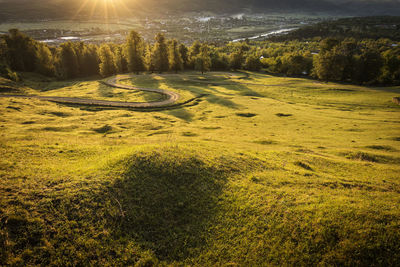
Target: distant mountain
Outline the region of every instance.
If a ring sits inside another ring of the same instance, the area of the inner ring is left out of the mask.
[[[400,0],[245,0],[247,1],[239,0],[115,0],[108,3],[109,15],[113,13],[112,3],[115,3],[117,12],[119,16],[130,15],[141,16],[147,16],[151,14],[178,14],[184,12],[211,12],[219,14],[224,13],[250,12],[255,13],[280,12],[287,13],[322,13],[336,15],[400,15]],[[103,17],[105,4],[104,0],[90,0],[86,1],[78,0],[0,0],[0,21],[27,19],[25,20],[36,19],[71,18],[76,15],[85,16],[92,14]],[[124,7],[120,4],[118,2],[124,3]],[[96,6],[93,5],[97,2]]]
[[[355,15],[400,15],[400,0],[245,0],[204,0],[200,1],[196,0],[134,0],[132,3],[142,7],[150,7],[150,9],[166,10],[170,12],[193,11],[209,11],[217,13],[227,13],[248,11],[257,13],[264,12],[321,12],[334,14]],[[139,3],[143,1],[147,4]]]

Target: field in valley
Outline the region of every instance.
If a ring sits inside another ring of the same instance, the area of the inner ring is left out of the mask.
[[[143,74],[124,80],[124,84],[175,91],[181,95],[180,103],[195,97],[199,98],[178,108],[158,110],[132,110],[58,104],[34,99],[0,98],[0,261],[7,264],[102,265],[211,265],[253,266],[274,265],[397,265],[400,261],[400,107],[391,100],[400,94],[400,87],[369,87],[321,82],[308,79],[279,77],[253,72],[212,72],[204,75],[194,72],[179,74]],[[61,82],[25,73],[22,92],[44,96],[67,96],[119,101],[159,101],[158,94],[129,91],[108,87],[95,79]]]

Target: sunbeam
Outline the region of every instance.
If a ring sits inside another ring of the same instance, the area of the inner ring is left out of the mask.
[[[93,1],[93,2],[90,12],[90,17],[88,18],[92,19],[96,11],[96,8],[98,4],[98,1],[97,0]]]
[[[93,0],[85,0],[78,9],[76,13],[74,14],[73,19],[75,19],[81,12],[81,11],[85,9],[86,6],[87,8],[88,3],[92,1]]]
[[[79,6],[74,14],[73,19],[74,19],[81,15],[87,15],[88,13],[90,20],[94,16],[103,16],[107,21],[111,18],[115,18],[119,19],[122,13],[127,13],[132,14],[130,9],[123,0],[84,0]]]

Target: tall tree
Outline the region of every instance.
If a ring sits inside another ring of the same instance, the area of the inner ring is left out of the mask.
[[[211,60],[211,69],[214,70],[221,70],[219,71],[225,70],[229,70],[229,60],[228,56],[224,53],[221,53],[217,51],[214,49],[212,49],[210,54]]]
[[[340,49],[341,49],[343,55],[345,56],[346,60],[345,68],[344,68],[342,80],[345,81],[349,80],[353,80],[356,75],[357,77],[358,69],[357,71],[358,65],[357,67],[356,53],[357,55],[359,48],[358,50],[359,45],[358,45],[356,40],[352,38],[348,38],[343,41],[340,45]]]
[[[237,69],[241,69],[245,60],[244,53],[242,50],[240,50],[233,52],[230,56],[229,61],[231,68],[235,70]]]
[[[87,76],[95,75],[99,73],[99,59],[97,51],[98,49],[95,45],[91,44],[86,46],[85,47],[83,53],[83,62],[81,67],[81,71]]]
[[[160,73],[161,73],[168,70],[169,69],[168,48],[166,43],[165,36],[160,33],[156,35],[155,39],[156,41],[153,49],[154,65],[156,70]]]
[[[144,48],[145,48],[143,40],[141,36],[135,31],[131,31],[127,38],[127,40],[125,46],[125,52],[129,71],[132,72],[138,73],[145,70],[144,57]]]
[[[118,45],[114,45],[113,48],[114,61],[116,70],[116,73],[124,73],[126,70],[127,65],[125,57],[123,55],[123,51],[122,47]]]
[[[195,61],[197,57],[200,52],[201,44],[199,41],[195,41],[189,49],[188,63],[188,67],[192,69],[194,69],[195,65]]]
[[[308,74],[311,72],[312,66],[312,58],[311,54],[304,54],[297,52],[293,52],[289,53],[285,53],[281,59],[281,63],[278,70],[280,72],[286,74],[290,76],[297,75]]]
[[[59,51],[58,54],[58,74],[61,78],[66,79],[76,78],[78,75],[79,70],[78,59],[72,43],[71,42],[67,42],[60,45]]]
[[[232,69],[237,70],[235,69],[240,69],[242,68],[244,64],[246,59],[245,54],[246,56],[246,52],[250,51],[250,47],[247,43],[243,42],[241,43],[235,43],[233,46],[234,51],[230,56],[230,65]]]
[[[346,56],[345,56],[337,45],[330,50],[321,50],[320,54],[314,58],[314,72],[317,77],[322,80],[329,81],[339,81],[343,79],[346,66],[347,62]]]
[[[1,74],[5,74],[6,72],[6,68],[8,67],[7,56],[8,48],[6,43],[3,37],[1,35],[0,37],[0,72]]]
[[[7,44],[4,37],[0,36],[0,76],[2,76],[10,79],[14,81],[19,81],[19,78],[17,73],[13,71],[12,70],[9,65],[7,58],[8,49]]]
[[[13,70],[22,71],[34,71],[35,67],[36,57],[35,45],[35,41],[19,31],[18,29],[10,29],[8,34],[3,37],[6,43],[8,48],[7,53],[7,58],[10,66]]]
[[[360,56],[360,66],[362,70],[360,78],[360,82],[364,83],[369,84],[376,82],[379,76],[381,76],[381,72],[383,65],[384,62],[382,57],[378,50],[375,48],[369,48],[365,50],[364,50],[362,54]]]
[[[183,69],[183,62],[182,57],[179,50],[179,46],[178,43],[176,39],[174,39],[170,41],[169,46],[169,68],[177,73],[181,70]]]
[[[188,68],[189,58],[188,49],[184,44],[180,44],[179,47],[179,51],[181,55],[184,69],[187,68]]]
[[[37,44],[36,53],[36,57],[37,59],[35,63],[36,64],[36,68],[35,69],[38,73],[49,76],[53,76],[55,74],[54,59],[52,54],[49,48],[44,44]]]
[[[195,61],[195,69],[201,71],[203,75],[205,73],[203,72],[209,71],[211,66],[211,62],[210,51],[209,46],[206,44],[202,44],[200,48],[200,53],[196,56]]]
[[[146,47],[145,54],[145,62],[148,72],[149,70],[152,74],[155,70],[154,60],[153,49],[152,47],[149,43]]]
[[[87,45],[83,42],[74,42],[73,44],[73,48],[76,54],[77,59],[78,63],[78,76],[80,77],[84,77],[88,75],[83,71],[83,67],[85,63],[84,60],[84,52],[86,48]]]
[[[262,65],[261,64],[260,58],[256,53],[252,53],[247,56],[245,61],[244,68],[247,70],[255,71],[259,71],[260,70]]]
[[[400,83],[400,48],[396,48],[398,49],[393,49],[385,51],[382,53],[382,57],[384,62],[384,66],[382,70],[382,74],[380,78],[380,82],[386,84],[396,83]]]
[[[114,60],[114,56],[111,49],[109,45],[105,44],[104,44],[100,46],[99,51],[100,66],[99,64],[100,76],[105,77],[112,75],[114,75],[116,72],[115,64]]]
[[[334,38],[325,38],[327,39],[323,39],[320,43],[320,51],[323,53],[329,51],[333,50],[332,49],[340,44],[340,41]]]

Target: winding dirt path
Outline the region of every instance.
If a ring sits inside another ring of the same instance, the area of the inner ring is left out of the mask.
[[[133,77],[136,75],[119,75],[110,78],[103,83],[109,86],[122,89],[131,90],[135,90],[151,92],[158,93],[166,97],[166,99],[161,101],[147,102],[133,102],[113,101],[90,99],[83,98],[65,97],[46,96],[28,95],[0,95],[0,97],[25,98],[37,99],[59,103],[68,104],[76,104],[96,106],[114,107],[133,108],[156,108],[173,106],[177,101],[180,97],[179,94],[174,92],[160,89],[144,88],[127,85],[118,84],[119,81],[123,79],[128,79]]]
[[[119,81],[132,78],[136,76],[135,74],[127,74],[125,75],[119,75],[111,77],[102,83],[108,86],[122,89],[157,93],[165,97],[165,99],[160,101],[146,102],[134,102],[114,101],[69,97],[46,96],[30,95],[4,95],[0,94],[0,98],[10,97],[15,98],[19,98],[38,99],[57,103],[94,106],[129,108],[151,108],[165,108],[183,105],[193,101],[198,97],[193,98],[182,103],[176,103],[181,96],[176,92],[159,89],[137,87],[118,83]],[[264,86],[279,86],[277,85],[268,85],[244,82],[219,82],[196,79],[191,82],[218,85],[231,85],[238,84]],[[234,74],[225,72],[214,72],[231,76],[236,76]],[[248,78],[248,73],[246,75],[240,78]],[[162,74],[165,75],[177,75],[175,74]]]

